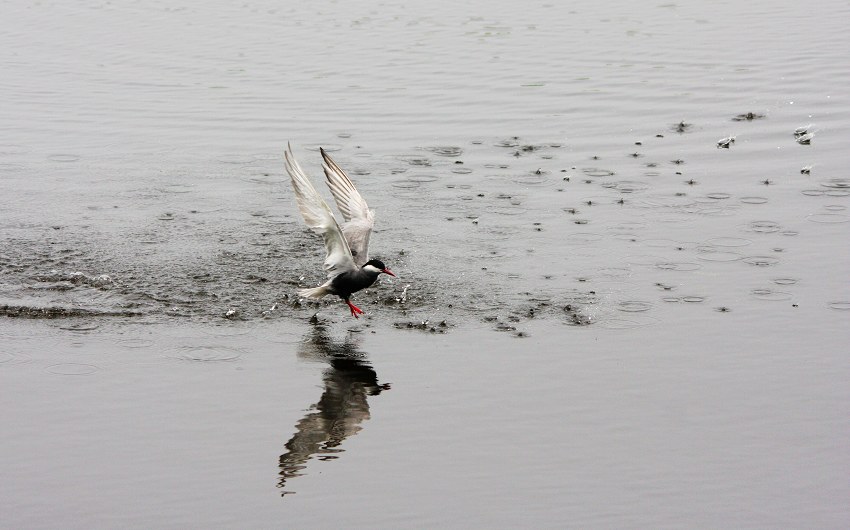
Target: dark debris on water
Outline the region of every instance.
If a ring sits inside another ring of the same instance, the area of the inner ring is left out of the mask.
[[[757,119],[761,119],[767,117],[763,114],[760,114],[752,112],[748,112],[746,113],[739,114],[732,118],[733,121],[752,121]]]
[[[10,317],[37,319],[52,319],[86,317],[130,317],[142,315],[137,311],[124,310],[115,311],[109,310],[102,310],[57,306],[46,306],[42,307],[25,305],[4,304],[0,306],[0,315]]]
[[[400,321],[394,322],[393,326],[397,329],[415,330],[433,333],[445,333],[450,326],[445,319],[435,325],[426,320],[422,321]]]

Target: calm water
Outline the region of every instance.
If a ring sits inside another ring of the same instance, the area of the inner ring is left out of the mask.
[[[3,2],[0,20],[0,235],[0,423],[5,426],[0,462],[3,527],[298,527],[845,528],[850,518],[848,436],[850,309],[850,155],[850,71],[847,2],[709,2],[648,5],[610,1],[582,5],[489,3],[351,4],[208,3],[203,9],[146,1],[73,4]],[[281,156],[287,140],[308,173],[320,180],[319,145],[348,170],[379,219],[371,250],[400,276],[354,296],[367,316],[354,322],[338,300],[304,305],[293,292],[321,281],[322,250],[295,210]]]

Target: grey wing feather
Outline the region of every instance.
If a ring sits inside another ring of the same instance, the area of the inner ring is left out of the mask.
[[[285,155],[285,167],[290,176],[298,207],[308,227],[323,237],[326,250],[326,257],[323,265],[330,279],[339,274],[357,268],[345,236],[327,204],[317,191],[298,163],[291,151],[289,143]]]
[[[370,236],[372,231],[372,221],[351,220],[342,225],[342,230],[351,251],[355,264],[360,268],[369,261],[368,249]]]
[[[369,240],[374,224],[374,214],[368,207],[367,203],[359,193],[348,176],[327,154],[324,150],[320,149],[323,159],[323,167],[329,187],[334,197],[336,203],[345,220],[342,229],[349,246],[355,262],[357,266],[363,266],[369,259],[368,252]]]

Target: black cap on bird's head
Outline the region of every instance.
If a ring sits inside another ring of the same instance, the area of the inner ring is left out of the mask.
[[[395,277],[395,274],[388,268],[385,265],[381,260],[373,259],[364,264],[362,268],[375,272],[380,273],[384,273]]]

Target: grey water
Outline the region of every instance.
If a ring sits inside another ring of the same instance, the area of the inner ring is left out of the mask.
[[[850,424],[850,175],[850,70],[847,2],[515,3],[208,2],[197,6],[144,0],[135,2],[3,3],[0,21],[0,299],[0,493],[3,528],[219,527],[540,528],[847,528]],[[281,159],[287,141],[321,190],[320,146],[347,170],[378,218],[370,250],[398,274],[353,297],[366,314],[354,320],[340,301],[305,302],[295,292],[323,281],[321,240],[303,227]]]

